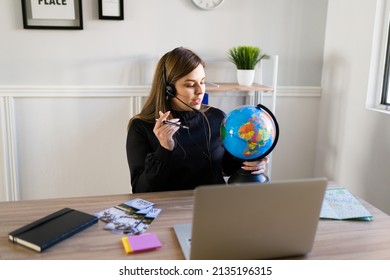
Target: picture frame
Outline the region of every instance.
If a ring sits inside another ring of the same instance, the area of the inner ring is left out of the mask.
[[[99,12],[99,19],[104,20],[124,20],[124,1],[122,0],[98,0]]]
[[[23,25],[24,29],[58,29],[83,30],[82,0],[58,0],[54,1],[42,0],[21,0],[22,5]]]

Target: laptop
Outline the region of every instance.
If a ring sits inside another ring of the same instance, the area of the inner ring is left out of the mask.
[[[227,185],[200,186],[194,190],[194,204],[192,224],[177,224],[173,227],[184,255],[185,259],[270,259],[283,258],[307,254],[312,250],[327,182],[327,178],[315,178],[311,179],[271,182],[266,184],[250,183]]]

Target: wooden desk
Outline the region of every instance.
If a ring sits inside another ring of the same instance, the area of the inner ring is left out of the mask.
[[[141,259],[184,259],[181,250],[172,227],[176,223],[191,222],[192,216],[193,194],[191,190],[174,192],[135,194],[72,198],[9,202],[0,202],[0,259]],[[42,253],[38,253],[8,241],[8,233],[15,229],[43,216],[53,212],[63,207],[68,207],[84,211],[93,214],[135,197],[139,197],[153,202],[163,210],[147,231],[157,233],[163,245],[159,250],[129,255],[125,254],[120,241],[121,235],[114,234],[103,229],[104,223],[99,220],[99,223],[52,247]],[[361,201],[374,216],[374,222],[339,221],[320,220],[313,250],[307,255],[295,259],[390,259],[390,217],[366,202]]]

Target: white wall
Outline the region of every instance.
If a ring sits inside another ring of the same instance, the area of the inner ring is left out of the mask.
[[[97,0],[83,0],[84,31],[23,30],[20,1],[4,0],[0,2],[0,32],[2,39],[0,50],[1,67],[0,72],[0,85],[129,85],[150,83],[155,60],[162,54],[178,46],[183,46],[191,48],[207,60],[210,80],[219,80],[231,78],[230,72],[219,69],[217,74],[212,66],[221,60],[226,60],[226,52],[230,47],[240,44],[252,44],[262,47],[268,54],[279,54],[281,63],[279,77],[280,85],[293,86],[319,86],[321,78],[323,43],[327,1],[293,0],[257,0],[225,1],[222,6],[212,11],[197,10],[190,0],[145,0],[141,1],[125,0],[125,21],[106,21],[98,19]],[[232,70],[233,64],[224,65]]]
[[[390,191],[389,187],[390,177],[389,167],[390,163],[390,115],[372,111],[365,108],[369,79],[372,48],[376,1],[352,0],[330,0],[329,4],[325,44],[323,78],[323,93],[321,104],[317,151],[316,170],[316,175],[324,175],[335,180],[386,212],[390,214]]]
[[[212,11],[200,11],[188,0],[147,0],[141,1],[125,0],[125,21],[104,21],[97,18],[97,0],[83,0],[84,30],[23,30],[20,1],[4,0],[0,3],[0,176],[0,199],[29,199],[129,192],[130,186],[124,145],[127,121],[138,109],[151,81],[155,64],[159,56],[177,46],[184,46],[193,49],[205,59],[208,81],[235,82],[235,69],[226,59],[226,52],[230,47],[241,44],[250,44],[262,47],[266,53],[279,55],[277,115],[281,129],[281,136],[274,153],[272,179],[313,177],[318,111],[321,93],[322,63],[327,5],[327,1],[295,0],[255,0],[225,1],[222,6]],[[213,98],[212,105],[224,108],[227,98]]]

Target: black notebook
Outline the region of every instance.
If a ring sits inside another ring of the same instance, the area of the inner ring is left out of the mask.
[[[69,237],[98,222],[98,218],[96,216],[72,209],[68,208],[63,209],[44,217],[18,229],[9,233],[9,238],[12,242],[23,245],[36,251],[41,252],[48,248]]]

